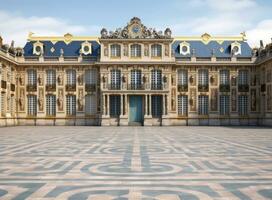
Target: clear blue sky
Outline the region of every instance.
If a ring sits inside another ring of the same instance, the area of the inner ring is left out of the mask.
[[[168,27],[172,29],[174,35],[198,35],[206,32],[219,35],[236,35],[243,31],[247,31],[250,42],[255,45],[260,38],[269,41],[272,36],[272,1],[266,0],[226,0],[222,1],[218,0],[140,0],[106,0],[102,1],[94,0],[67,1],[61,0],[45,0],[41,1],[35,0],[0,0],[0,34],[8,40],[13,38],[21,44],[23,39],[27,37],[27,32],[32,31],[40,35],[63,34],[68,31],[73,34],[86,35],[99,35],[100,27],[105,27],[109,29],[114,29],[118,27],[122,27],[134,16],[140,17],[145,25],[161,29]]]

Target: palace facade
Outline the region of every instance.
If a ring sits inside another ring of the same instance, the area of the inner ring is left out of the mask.
[[[1,126],[14,125],[272,125],[272,44],[255,49],[251,48],[246,41],[244,32],[234,37],[215,37],[206,33],[199,37],[172,37],[172,31],[168,28],[163,32],[144,26],[139,18],[134,17],[124,28],[120,28],[115,31],[108,31],[102,28],[100,37],[77,37],[68,33],[61,37],[40,37],[30,33],[26,45],[22,48],[15,48],[14,44],[5,45],[0,37],[0,80],[1,84],[0,93],[0,122]]]

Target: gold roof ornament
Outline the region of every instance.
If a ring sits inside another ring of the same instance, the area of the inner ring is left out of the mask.
[[[203,43],[208,44],[211,38],[211,35],[207,34],[209,33],[205,33],[201,36]]]
[[[68,33],[67,33],[63,36],[34,36],[34,33],[30,32],[28,35],[28,41],[50,41],[54,44],[60,41],[62,41],[66,43],[67,44],[71,43],[73,41],[97,41],[98,43],[98,37],[86,36],[88,37],[80,36],[73,36],[72,34]]]

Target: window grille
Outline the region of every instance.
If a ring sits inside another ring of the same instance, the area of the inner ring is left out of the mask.
[[[230,96],[228,95],[220,95],[220,115],[229,115],[230,111]]]
[[[188,112],[188,96],[186,95],[179,95],[178,98],[178,115],[183,116],[187,116]]]
[[[153,44],[151,47],[151,56],[154,57],[161,57],[162,55],[162,46],[158,44]]]
[[[131,45],[130,49],[131,47],[131,57],[141,57],[141,45],[137,44],[132,44],[134,45]]]
[[[36,116],[37,114],[37,96],[33,95],[29,95],[27,96],[28,100],[28,115],[31,116]]]
[[[183,69],[179,69],[181,70],[178,70],[178,85],[188,85],[188,71]]]
[[[209,107],[208,100],[208,96],[202,95],[201,94],[198,98],[198,109],[199,115],[208,115]]]
[[[111,53],[111,57],[121,57],[121,46],[118,44],[114,44],[110,46]]]
[[[220,70],[220,84],[223,85],[229,85],[229,76],[230,78],[229,70]]]
[[[86,95],[85,98],[85,114],[88,115],[92,115],[96,114],[97,110],[97,105],[96,96],[94,95]]]
[[[111,70],[111,89],[120,89],[121,87],[121,70],[116,69],[112,69],[114,70]]]
[[[151,99],[152,103],[152,117],[161,117],[162,115],[162,106],[163,108],[162,100],[162,96],[160,95],[152,95]]]
[[[155,69],[151,71],[151,89],[155,89],[154,90],[158,89],[162,89],[162,71],[157,69]]]
[[[208,70],[206,69],[200,69],[198,72],[198,85],[200,85],[205,86],[209,84],[208,78],[209,78]]]
[[[47,95],[46,98],[46,112],[47,116],[55,116],[56,114],[56,96],[54,95]]]
[[[28,77],[28,85],[36,85],[37,83],[37,74],[36,70],[32,69],[28,69],[27,71]]]
[[[70,69],[68,69],[67,72],[67,85],[76,85],[76,70]]]
[[[66,111],[67,115],[72,116],[76,115],[76,96],[74,95],[67,95],[66,98]]]
[[[110,116],[113,117],[118,117],[121,113],[121,99],[120,95],[110,95]]]
[[[238,98],[238,111],[240,116],[244,116],[248,114],[248,96],[244,95],[239,95]]]

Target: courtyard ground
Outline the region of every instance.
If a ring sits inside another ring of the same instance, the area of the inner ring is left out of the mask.
[[[18,200],[29,199],[62,199],[81,200],[85,199],[104,200],[176,200],[217,199],[234,200],[238,199],[247,200],[253,200],[272,199],[272,129],[257,127],[24,127],[16,127],[0,128],[0,198],[5,200],[12,199]]]

